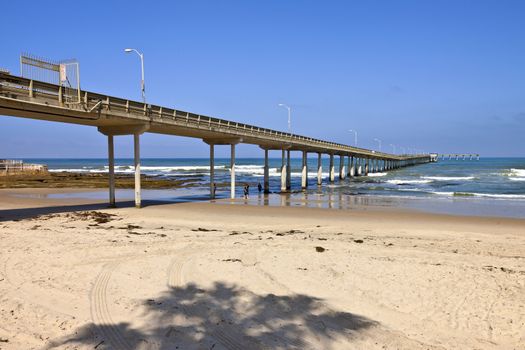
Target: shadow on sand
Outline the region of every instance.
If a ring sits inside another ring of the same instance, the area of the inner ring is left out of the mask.
[[[87,204],[61,205],[57,206],[48,206],[25,208],[5,209],[0,211],[0,222],[12,220],[20,220],[32,218],[43,215],[66,213],[78,211],[85,211],[109,209],[108,203],[89,203]],[[133,201],[125,201],[123,202],[118,202],[116,206],[120,208],[131,207],[135,205]],[[169,204],[168,202],[154,201],[143,201],[143,206],[157,205],[164,204]]]
[[[112,208],[106,203],[101,202],[97,203],[92,203],[68,205],[48,206],[43,206],[27,208],[20,208],[0,210],[0,221],[20,220],[33,218],[44,215],[67,213],[79,211],[86,211],[110,209]],[[150,206],[166,205],[182,203],[197,202],[206,202],[210,200],[208,196],[198,195],[200,196],[181,196],[163,200],[142,200],[141,204],[143,208]],[[119,201],[116,205],[117,208],[131,208],[135,207],[135,201]],[[223,199],[220,197],[216,199]]]
[[[350,313],[334,311],[328,307],[319,299],[299,294],[287,296],[279,296],[271,294],[259,295],[241,287],[216,282],[211,288],[204,289],[192,284],[182,287],[172,287],[157,298],[143,301],[142,328],[138,330],[128,323],[111,323],[108,318],[95,324],[90,324],[77,330],[74,335],[52,341],[46,349],[63,348],[74,348],[81,345],[105,349],[267,349],[317,349],[330,347],[327,343],[336,339],[350,342],[363,330],[377,325],[377,322]],[[91,305],[96,311],[101,305]]]

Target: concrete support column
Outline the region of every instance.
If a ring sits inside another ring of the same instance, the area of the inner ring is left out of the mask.
[[[356,176],[362,176],[362,160],[361,158],[357,158],[356,161]]]
[[[235,148],[236,144],[231,144],[231,157],[230,162],[231,182],[230,195],[231,199],[235,199],[235,185],[236,187],[235,180]]]
[[[135,204],[136,208],[141,208],[141,182],[140,159],[140,134],[136,133],[134,136],[134,155],[135,177]]]
[[[291,188],[291,154],[290,156],[291,151],[289,150],[287,150],[287,176],[286,181],[287,179],[286,186],[287,190],[290,190]]]
[[[369,160],[367,157],[365,165],[365,176],[368,176],[369,170]]]
[[[114,163],[114,135],[108,135],[108,166],[109,188],[109,207],[116,207],[115,196],[115,186]]]
[[[322,154],[320,153],[318,153],[318,158],[317,175],[317,183],[318,185],[322,185]]]
[[[268,149],[266,149],[264,150],[265,154],[264,171],[264,193],[269,193],[269,153]]]
[[[339,175],[340,180],[344,180],[346,175],[345,164],[344,160],[344,156],[340,154]]]
[[[286,151],[284,150],[282,150],[282,157],[281,176],[281,192],[285,192],[287,188],[287,175],[286,156]]]
[[[302,189],[306,189],[308,185],[308,177],[307,158],[307,153],[308,152],[304,151],[302,153],[302,180],[301,185]]]
[[[214,171],[214,144],[210,144],[209,146],[210,148],[210,160],[209,158],[210,164],[210,198],[213,199],[215,198],[215,190]]]
[[[332,154],[330,154],[330,159],[329,176],[329,180],[330,182],[334,182],[335,178],[335,174],[334,159],[334,155]]]
[[[356,175],[355,168],[354,160],[355,162],[355,160],[353,156],[350,156],[349,172],[349,176],[352,177]]]

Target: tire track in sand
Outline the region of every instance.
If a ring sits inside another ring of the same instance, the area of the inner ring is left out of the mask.
[[[102,336],[104,340],[108,342],[112,348],[119,350],[124,350],[132,348],[131,344],[127,341],[118,326],[116,326],[111,316],[111,312],[108,305],[107,294],[108,285],[112,274],[119,264],[118,262],[113,262],[104,265],[96,278],[90,294],[91,317],[97,329]]]

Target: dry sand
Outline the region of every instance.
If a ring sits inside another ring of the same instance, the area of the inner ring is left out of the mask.
[[[405,349],[525,349],[525,220],[459,217],[367,208],[348,210],[266,207],[201,203],[153,205],[139,210],[133,208],[103,209],[101,204],[86,205],[81,201],[12,197],[13,193],[42,193],[49,190],[0,190],[0,349]]]

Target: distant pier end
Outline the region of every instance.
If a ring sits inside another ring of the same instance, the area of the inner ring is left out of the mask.
[[[443,160],[447,159],[450,160],[480,160],[480,156],[479,154],[469,153],[458,153],[440,154],[434,153],[430,155],[431,157],[435,156],[437,158],[434,160],[430,160],[432,161],[436,161],[440,158]]]

